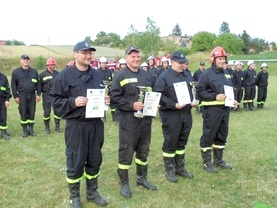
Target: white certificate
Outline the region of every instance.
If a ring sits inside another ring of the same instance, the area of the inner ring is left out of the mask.
[[[226,96],[225,102],[225,106],[234,107],[234,94],[233,87],[232,87],[225,85],[224,86],[224,93]]]
[[[87,95],[88,101],[86,105],[86,112],[85,117],[88,118],[99,118],[104,117],[105,103],[104,101],[105,89],[87,89]]]
[[[156,116],[158,107],[160,101],[161,95],[161,93],[157,92],[146,92],[145,95],[144,103],[143,114],[145,116]]]
[[[187,84],[184,80],[184,82],[173,83],[175,91],[177,98],[179,106],[180,105],[190,104],[191,102],[191,100],[187,85]]]

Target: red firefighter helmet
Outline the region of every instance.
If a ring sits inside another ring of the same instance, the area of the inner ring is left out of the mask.
[[[227,59],[227,55],[226,51],[221,47],[219,46],[214,49],[212,51],[210,55],[210,61],[212,65],[216,57],[226,57],[226,61]]]
[[[45,65],[47,66],[50,65],[57,65],[57,63],[55,59],[51,57],[49,58],[48,58]]]

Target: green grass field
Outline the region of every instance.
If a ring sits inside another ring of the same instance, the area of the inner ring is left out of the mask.
[[[198,208],[272,208],[277,207],[277,136],[276,127],[277,105],[277,76],[270,76],[268,97],[264,110],[232,112],[230,118],[229,135],[225,153],[225,160],[233,166],[232,171],[219,169],[219,173],[215,174],[209,173],[202,169],[202,160],[200,154],[199,141],[202,131],[202,120],[201,115],[195,113],[193,108],[193,126],[186,151],[186,168],[194,174],[195,178],[191,180],[178,177],[178,183],[174,184],[167,182],[164,175],[164,168],[161,148],[163,141],[160,119],[153,119],[152,130],[152,140],[149,158],[149,169],[148,180],[158,186],[157,192],[147,190],[136,186],[135,164],[133,162],[130,172],[130,183],[133,194],[132,199],[126,199],[120,196],[117,172],[118,127],[111,120],[110,112],[107,113],[108,121],[105,125],[105,141],[103,149],[103,162],[99,179],[99,192],[110,204],[106,207],[123,208],[169,208],[173,207]],[[64,135],[53,131],[54,127],[53,121],[50,135],[44,134],[44,127],[42,117],[42,102],[37,103],[37,107],[35,129],[37,136],[25,139],[21,138],[22,129],[20,125],[20,119],[17,106],[12,98],[8,110],[8,130],[12,138],[8,141],[0,139],[0,159],[1,163],[0,180],[0,207],[7,208],[21,208],[25,207],[36,208],[58,208],[69,207],[69,193],[67,185],[65,172]],[[81,181],[81,200],[84,208],[97,207],[93,204],[88,204],[85,199],[85,181]],[[65,120],[60,124],[64,128]]]

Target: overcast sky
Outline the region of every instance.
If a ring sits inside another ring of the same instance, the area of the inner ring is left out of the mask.
[[[253,38],[260,38],[270,42],[277,42],[276,21],[276,8],[273,4],[273,1],[265,0],[262,1],[258,0],[249,1],[239,0],[226,1],[222,0],[201,0],[187,1],[183,0],[167,1],[160,1],[142,0],[138,1],[118,0],[107,0],[103,1],[91,0],[29,0],[2,0],[0,14],[0,40],[17,40],[22,41],[27,45],[33,44],[50,45],[73,45],[82,40],[89,35],[93,41],[100,31],[117,33],[122,38],[127,34],[131,24],[139,31],[146,31],[147,17],[150,17],[160,29],[162,37],[170,34],[177,23],[181,26],[182,34],[191,36],[201,31],[206,31],[218,35],[220,26],[222,22],[228,22],[231,33],[238,34],[242,34],[244,29]]]

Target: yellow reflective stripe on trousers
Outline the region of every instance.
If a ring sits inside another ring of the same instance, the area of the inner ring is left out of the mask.
[[[84,176],[81,177],[77,179],[72,179],[66,178],[67,182],[71,184],[77,183],[81,181],[83,177]]]
[[[213,148],[222,149],[224,149],[225,146],[221,145],[217,145],[213,144],[213,146],[212,144]]]
[[[130,165],[126,165],[118,164],[118,168],[120,169],[127,170],[130,168]]]
[[[171,158],[175,156],[175,153],[167,153],[163,152],[163,157],[171,157]]]
[[[176,150],[175,153],[177,155],[183,155],[185,152],[185,150]]]
[[[120,85],[121,87],[129,83],[134,83],[138,82],[138,79],[136,78],[128,78],[130,79],[125,79],[120,82]]]
[[[93,179],[97,178],[100,174],[100,172],[99,172],[95,175],[93,175],[93,176],[86,173],[84,173],[84,176],[90,180]]]
[[[202,106],[206,106],[217,105],[224,105],[225,103],[225,101],[201,101]]]
[[[146,162],[144,162],[136,158],[135,159],[135,163],[139,164],[140,165],[147,165],[148,164],[147,160]]]
[[[211,150],[213,148],[209,147],[204,147],[206,148],[201,148],[202,151],[205,152],[208,150]]]

